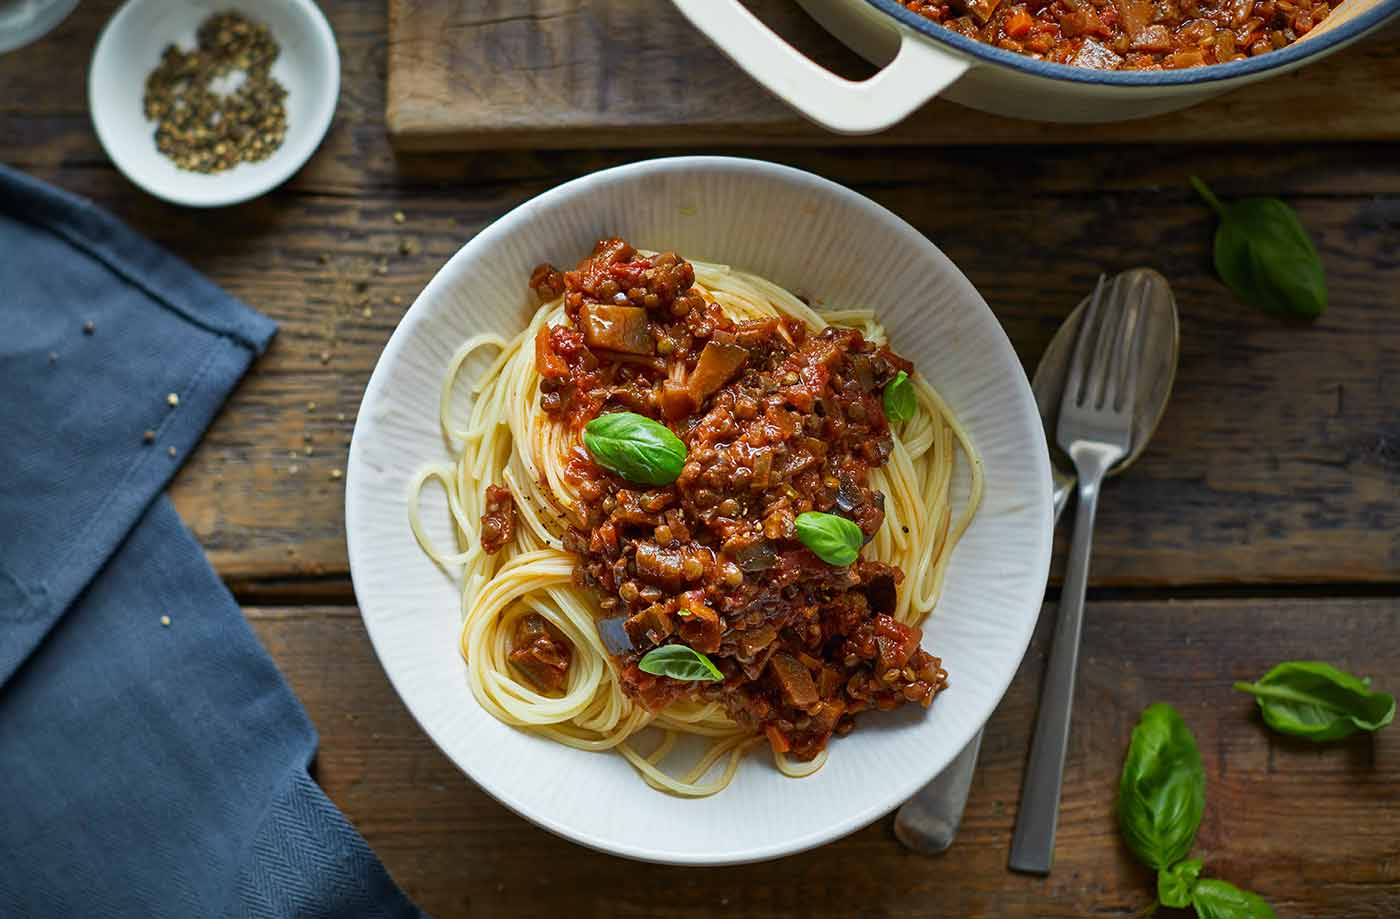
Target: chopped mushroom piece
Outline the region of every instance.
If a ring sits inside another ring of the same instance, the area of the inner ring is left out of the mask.
[[[968,0],[967,7],[975,19],[980,23],[984,24],[991,19],[1001,0]]]
[[[660,405],[663,416],[669,420],[677,420],[687,417],[696,409],[696,402],[689,387],[685,384],[677,381],[668,379],[661,383]]]
[[[1129,47],[1135,51],[1159,52],[1169,50],[1171,43],[1171,35],[1165,25],[1155,24],[1144,27],[1131,41]],[[1229,35],[1226,31],[1224,34]]]
[[[745,365],[749,354],[748,350],[738,345],[726,344],[711,341],[705,345],[689,381],[691,396],[697,405],[702,404],[707,397],[724,385]]]
[[[591,304],[580,310],[580,322],[588,347],[626,353],[648,355],[653,354],[654,344],[649,325],[646,309],[638,307]]]
[[[493,485],[488,485],[485,497],[485,512],[481,518],[481,543],[484,553],[493,554],[514,539],[515,521],[515,503],[508,487]]]
[[[567,641],[553,633],[544,618],[536,613],[530,613],[519,620],[515,631],[512,650],[508,656],[510,663],[517,667],[538,687],[547,692],[558,692],[564,689],[571,660],[571,650]]]
[[[1091,38],[1086,38],[1070,63],[1076,66],[1094,69],[1107,70],[1118,69],[1123,59],[1110,49]]]
[[[818,701],[817,688],[807,668],[799,661],[788,653],[778,652],[770,658],[768,667],[786,703],[792,707],[805,709]]]

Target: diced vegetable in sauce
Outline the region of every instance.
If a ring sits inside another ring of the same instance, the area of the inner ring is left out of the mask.
[[[1177,69],[1241,60],[1287,46],[1308,33],[1334,9],[1334,0],[1048,0],[1014,3],[1004,0],[900,0],[905,7],[953,31],[1003,49],[1061,64],[1107,70],[1156,70]]]
[[[710,395],[728,382],[747,361],[748,352],[744,347],[712,341],[705,344],[689,382],[692,398],[698,406]]]
[[[580,310],[580,323],[583,330],[585,342],[589,347],[633,354],[652,354],[654,347],[646,310],[642,308],[594,304]]]

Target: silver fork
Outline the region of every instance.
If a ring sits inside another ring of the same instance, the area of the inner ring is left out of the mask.
[[[1075,464],[1079,486],[1073,537],[1051,653],[1047,668],[1009,862],[1012,870],[1048,874],[1052,862],[1082,625],[1093,528],[1100,486],[1107,471],[1129,452],[1141,341],[1141,298],[1116,280],[1106,295],[1102,275],[1080,330],[1060,406],[1056,441]]]

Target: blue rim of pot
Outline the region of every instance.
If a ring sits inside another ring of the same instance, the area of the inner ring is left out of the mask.
[[[906,8],[897,0],[865,0],[871,5],[934,41],[950,46],[972,57],[1038,76],[1059,80],[1089,84],[1132,86],[1184,86],[1228,80],[1283,67],[1323,53],[1374,28],[1400,12],[1400,0],[1384,0],[1371,9],[1313,39],[1241,61],[1164,71],[1105,71],[1047,62],[995,47],[949,30]]]

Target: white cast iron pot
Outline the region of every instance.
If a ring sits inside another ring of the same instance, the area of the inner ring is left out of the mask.
[[[989,113],[1024,119],[1067,122],[1106,122],[1140,118],[1184,108],[1248,83],[1289,72],[1341,49],[1400,13],[1400,0],[1346,0],[1319,26],[1289,47],[1242,61],[1170,71],[1101,71],[1040,61],[967,38],[907,10],[895,0],[798,0],[814,19],[882,70],[861,83],[840,78],[811,61],[765,26],[737,0],[671,0],[688,20],[752,77],[809,119],[839,134],[867,134],[889,128],[937,95]],[[1313,117],[1311,112],[1295,112],[1292,117]]]

